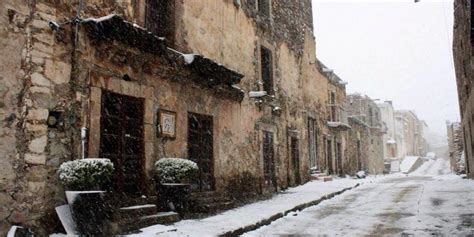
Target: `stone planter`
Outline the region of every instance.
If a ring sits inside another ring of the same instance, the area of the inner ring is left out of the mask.
[[[77,230],[81,235],[90,236],[98,235],[99,236],[104,235],[108,233],[107,228],[107,219],[109,211],[105,204],[105,191],[66,191],[66,197],[72,213],[72,217],[76,225]]]
[[[176,183],[162,183],[157,185],[158,196],[159,202],[159,207],[164,210],[170,210],[175,211],[182,214],[187,210],[189,197],[190,197],[190,184]]]

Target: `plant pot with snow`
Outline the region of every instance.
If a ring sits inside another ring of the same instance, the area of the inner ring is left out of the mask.
[[[159,205],[161,209],[170,209],[182,214],[186,210],[190,194],[190,181],[194,178],[198,171],[198,167],[196,163],[187,159],[177,158],[162,158],[155,163],[157,183],[157,189],[160,202]]]
[[[93,159],[89,158],[65,162],[61,165],[58,171],[59,179],[66,189],[66,198],[71,210],[73,219],[76,225],[77,231],[82,235],[104,235],[107,231],[106,225],[110,215],[110,209],[106,207],[104,199],[106,192],[104,188],[109,187],[114,169],[113,163],[108,159]]]

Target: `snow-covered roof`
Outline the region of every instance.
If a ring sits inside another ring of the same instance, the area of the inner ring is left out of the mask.
[[[119,16],[114,14],[109,15],[97,18],[87,18],[82,20],[82,24],[86,25],[86,30],[90,37],[101,40],[115,40],[139,49],[146,52],[164,54],[166,51],[166,45],[165,38],[156,35],[146,29],[126,20]]]

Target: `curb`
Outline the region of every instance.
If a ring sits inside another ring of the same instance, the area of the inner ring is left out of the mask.
[[[268,225],[273,222],[285,216],[291,212],[300,211],[309,207],[317,205],[323,201],[330,199],[345,192],[360,186],[360,182],[354,186],[347,188],[341,190],[324,196],[316,200],[301,204],[296,206],[291,209],[278,213],[260,221],[254,224],[239,228],[235,230],[229,231],[217,236],[228,237],[239,236],[243,234],[257,229],[263,226]]]

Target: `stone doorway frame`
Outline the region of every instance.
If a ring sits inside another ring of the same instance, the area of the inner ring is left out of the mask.
[[[98,157],[100,149],[101,113],[102,90],[107,90],[119,94],[144,99],[144,126],[143,130],[144,136],[144,161],[145,177],[150,177],[150,171],[152,170],[154,158],[153,155],[155,151],[154,146],[156,136],[155,119],[155,111],[157,111],[157,98],[154,94],[154,89],[153,87],[141,85],[136,82],[119,79],[113,77],[95,74],[97,75],[91,75],[90,95],[88,111],[85,112],[89,115],[87,119],[89,132],[88,141],[88,157]]]

